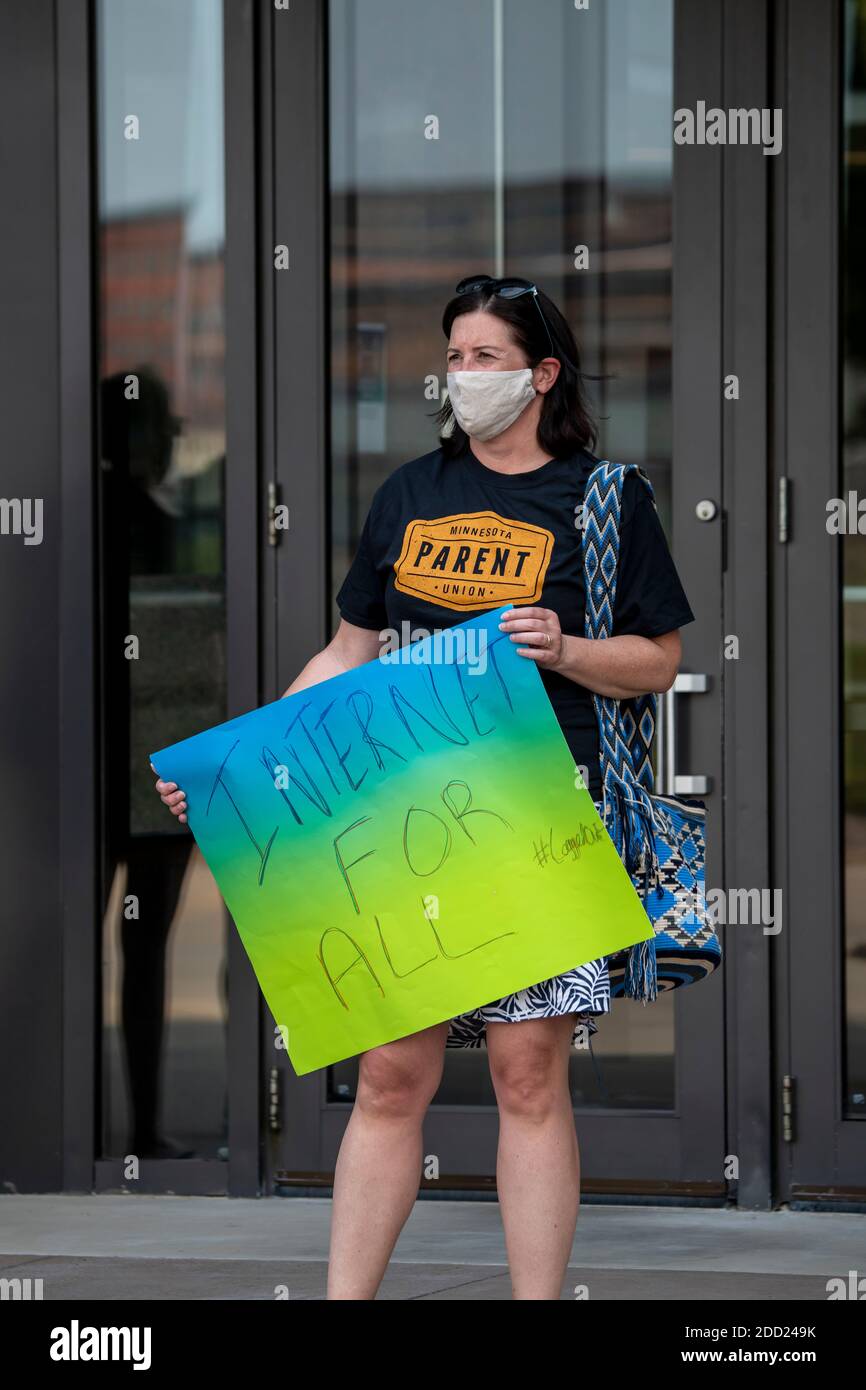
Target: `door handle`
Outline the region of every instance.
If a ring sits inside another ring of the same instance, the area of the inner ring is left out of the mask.
[[[657,759],[656,790],[663,795],[701,795],[709,793],[712,788],[712,778],[708,776],[681,774],[676,771],[677,747],[677,695],[704,693],[710,689],[711,678],[706,674],[681,673],[676,676],[674,685],[662,695],[656,744]]]

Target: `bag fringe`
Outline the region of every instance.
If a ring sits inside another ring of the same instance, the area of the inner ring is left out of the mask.
[[[655,843],[656,824],[652,799],[648,791],[640,783],[626,784],[609,765],[603,786],[603,815],[608,832],[645,905],[650,892],[661,888],[660,868]],[[623,986],[625,996],[647,1003],[657,999],[657,967],[655,937],[634,944],[627,950]]]

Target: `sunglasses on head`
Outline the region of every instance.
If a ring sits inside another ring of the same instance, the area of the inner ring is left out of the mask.
[[[462,279],[455,288],[455,295],[472,293],[482,290],[497,294],[504,298],[514,299],[526,294],[531,294],[536,308],[543,324],[548,340],[552,357],[559,359],[559,355],[555,350],[549,327],[539,304],[537,286],[533,283],[519,277],[507,277],[497,278],[486,275],[476,275]]]

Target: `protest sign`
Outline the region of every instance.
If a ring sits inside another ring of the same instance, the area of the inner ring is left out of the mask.
[[[458,1015],[653,935],[648,918],[574,764],[535,665],[499,629],[501,609],[426,638],[332,679],[230,721],[151,755],[158,774],[185,789],[191,828],[231,912],[298,1076]]]

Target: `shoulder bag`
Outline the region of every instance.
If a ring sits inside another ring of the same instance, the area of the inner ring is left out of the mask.
[[[622,700],[592,695],[598,724],[603,796],[603,821],[641,897],[655,933],[653,938],[608,957],[611,996],[655,1000],[659,991],[693,983],[711,973],[721,961],[721,945],[705,899],[705,803],[694,798],[655,794],[651,752],[656,728],[657,696],[652,693]],[[636,464],[613,464],[605,460],[592,469],[584,496],[583,561],[586,596],[585,637],[600,641],[612,636],[620,542],[620,522],[624,479],[631,470],[637,472],[655,504],[651,481]]]

